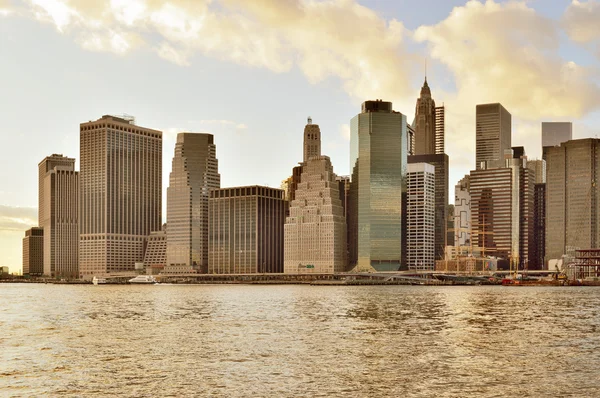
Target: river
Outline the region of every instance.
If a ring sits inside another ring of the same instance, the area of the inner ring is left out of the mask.
[[[600,397],[600,288],[587,287],[415,286],[206,285],[100,286],[84,285],[0,284],[0,396],[162,396],[285,397],[302,396],[401,397]]]

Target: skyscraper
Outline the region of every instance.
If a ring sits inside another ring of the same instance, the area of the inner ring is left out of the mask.
[[[403,216],[402,199],[406,195],[407,145],[406,116],[398,112],[392,110],[392,102],[376,101],[365,101],[362,105],[362,112],[351,120],[350,165],[352,172],[350,193],[351,215],[350,251],[351,263],[357,271],[368,270],[388,271],[398,270],[401,264],[402,256],[401,246],[403,225],[402,220]]]
[[[590,138],[564,142],[557,146],[547,148],[546,220],[546,259],[560,259],[563,254],[570,254],[577,248],[582,249],[597,248],[600,244],[600,212],[598,208],[600,201],[600,185],[597,180],[600,173],[600,140]]]
[[[23,245],[22,268],[23,275],[38,276],[43,275],[44,269],[44,258],[43,249],[44,243],[43,232],[43,228],[39,227],[33,227],[25,232],[25,236],[23,239]]]
[[[340,182],[336,178],[329,157],[325,156],[312,157],[304,162],[301,180],[296,191],[296,199],[291,202],[290,213],[285,222],[284,269],[285,273],[315,273],[320,274],[346,271],[347,262],[346,223],[344,212],[344,207],[340,198]]]
[[[465,248],[471,245],[471,205],[470,182],[470,175],[467,175],[455,185],[455,200],[454,213],[455,221],[454,225],[455,231],[455,243],[459,248],[459,253],[461,252],[460,248]]]
[[[483,256],[492,256],[500,258],[507,264],[511,262],[523,268],[528,265],[531,250],[533,227],[534,175],[526,166],[526,157],[514,157],[512,149],[507,149],[506,154],[505,167],[475,170],[470,173],[471,217],[472,233],[471,237],[473,246],[481,251]]]
[[[213,134],[179,133],[177,137],[169,183],[167,190],[167,266],[185,267],[207,273],[208,263],[208,202],[210,190],[220,188],[220,176],[218,172],[218,161],[216,157],[216,147]]]
[[[132,118],[126,118],[106,115],[97,120],[80,124],[80,154],[81,158],[79,218],[80,232],[79,270],[80,276],[85,278],[113,272],[134,270],[135,262],[143,262],[145,242],[151,231],[159,231],[161,224],[162,141],[162,132],[137,126]]]
[[[572,139],[572,122],[542,122],[542,147],[547,147],[560,146],[561,143],[566,142]]]
[[[38,164],[38,225],[41,226],[45,217],[44,212],[44,179],[47,173],[52,170],[57,166],[65,166],[70,167],[74,170],[75,159],[66,157],[61,154],[53,154],[45,158]]]
[[[407,234],[406,239],[407,243],[406,248],[407,252],[406,256],[408,269],[413,270],[433,270],[435,265],[435,166],[425,163],[412,163],[408,164],[407,181]]]
[[[504,152],[511,148],[511,114],[499,103],[481,104],[476,106],[476,170],[480,170],[483,162],[487,163],[485,168],[490,169],[504,166]]]
[[[283,190],[260,186],[239,187],[215,189],[210,191],[209,208],[209,260],[208,273],[215,274],[283,273],[284,241],[285,205]]]
[[[308,161],[311,157],[317,157],[321,155],[321,136],[319,125],[313,124],[312,122],[312,118],[309,117],[306,124],[304,131],[303,160],[304,162]]]
[[[420,96],[417,100],[415,112],[415,118],[413,123],[413,127],[415,130],[415,155],[430,154],[436,154],[436,125],[435,102],[431,96],[431,92],[426,79],[421,89]]]
[[[79,173],[74,170],[75,159],[71,159],[68,165],[65,161],[60,165],[56,165],[47,172],[44,177],[42,207],[43,218],[41,226],[44,230],[44,274],[48,276],[75,278],[79,278],[79,227],[78,223],[79,181]],[[50,157],[39,163],[48,165],[51,161]]]

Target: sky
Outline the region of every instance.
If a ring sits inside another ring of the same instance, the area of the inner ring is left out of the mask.
[[[600,0],[459,1],[447,0],[109,0],[0,0],[0,264],[14,272],[21,270],[23,231],[37,224],[37,164],[53,152],[79,159],[79,123],[100,118],[104,114],[126,114],[135,116],[138,125],[163,131],[163,192],[167,187],[176,134],[183,131],[214,133],[222,187],[261,184],[277,188],[302,158],[302,131],[309,115],[321,129],[323,154],[331,157],[336,174],[349,175],[349,123],[365,100],[385,99],[412,122],[416,100],[426,72],[434,100],[446,106],[446,151],[450,159],[450,198],[458,180],[475,167],[475,104],[500,101],[512,115],[512,144],[525,146],[529,158],[541,157],[541,121],[573,121],[574,138],[597,137],[600,121]]]

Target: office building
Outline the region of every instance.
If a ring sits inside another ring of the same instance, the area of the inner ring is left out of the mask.
[[[445,153],[445,108],[443,105],[435,108],[435,154],[441,154]]]
[[[177,267],[178,273],[186,269],[190,271],[208,272],[208,211],[209,191],[220,187],[220,176],[218,172],[218,162],[216,156],[216,147],[213,134],[185,133],[178,133],[167,191],[167,271],[172,267]]]
[[[44,179],[47,173],[58,166],[65,166],[74,170],[75,159],[66,157],[61,154],[53,154],[45,158],[38,164],[38,225],[41,226],[45,218],[44,211]]]
[[[403,258],[401,247],[403,225],[402,220],[403,216],[402,199],[406,193],[407,147],[406,116],[393,110],[391,102],[377,100],[363,102],[361,112],[351,120],[350,167],[352,171],[350,193],[351,216],[350,221],[350,264],[358,271],[376,270],[381,271],[393,271],[399,269]]]
[[[68,165],[65,161],[60,165],[56,165],[47,172],[44,177],[41,211],[43,215],[41,226],[44,230],[44,275],[59,278],[79,278],[79,227],[78,220],[79,214],[78,210],[79,196],[79,173],[74,170],[75,159],[71,159]],[[40,165],[52,163],[51,157],[47,157]]]
[[[472,245],[481,253],[482,257],[491,256],[500,258],[499,267],[508,268],[510,263],[514,268],[517,264],[521,269],[529,267],[529,254],[533,243],[534,177],[532,172],[526,166],[526,158],[522,156],[518,158],[514,157],[514,150],[510,149],[506,151],[505,167],[488,169],[483,168],[478,170],[471,171],[470,178]]]
[[[527,160],[527,167],[534,173],[535,177],[535,184],[542,184],[546,182],[546,160]]]
[[[455,223],[454,214],[455,212],[453,204],[448,204],[446,212],[447,219],[446,232],[446,245],[453,247],[455,246],[455,230],[454,221]]]
[[[209,206],[209,260],[208,273],[217,274],[283,273],[285,206],[283,190],[260,186],[239,187],[215,189],[210,191]],[[172,228],[169,223],[168,229]]]
[[[407,171],[407,198],[406,209],[407,213],[406,254],[407,265],[409,270],[434,270],[435,265],[435,166],[425,163],[409,163]]]
[[[33,227],[25,232],[25,236],[23,240],[23,245],[22,268],[23,275],[36,276],[42,276],[44,272],[44,260],[43,249],[44,243],[43,232],[43,228],[39,227]]]
[[[162,132],[137,126],[133,118],[106,115],[97,120],[80,124],[80,218],[79,272],[81,277],[88,279],[95,275],[134,270],[136,262],[143,262],[145,243],[150,232],[160,230],[161,223],[162,157]]]
[[[445,154],[431,154],[429,155],[420,155],[408,156],[407,160],[409,164],[418,163],[427,163],[435,166],[435,184],[436,182],[435,192],[436,196],[435,201],[435,259],[444,259],[445,248],[447,244],[447,227],[448,219],[447,208],[449,201],[448,195],[449,187],[449,157]]]
[[[455,244],[459,249],[460,253],[471,246],[471,205],[470,182],[470,175],[466,175],[455,185],[455,196],[454,217],[455,221],[454,225],[455,233]]]
[[[529,268],[538,270],[547,269],[545,261],[546,219],[546,183],[536,183],[534,186],[534,209],[533,232],[533,241],[530,265]]]
[[[590,138],[564,142],[557,146],[547,148],[546,221],[546,259],[560,259],[564,254],[571,255],[575,249],[583,249],[598,248],[600,243],[600,213],[598,209],[600,197],[598,178],[600,171],[600,166],[598,162],[600,158],[600,140]]]
[[[559,146],[563,143],[569,141],[573,139],[572,134],[572,122],[542,122],[542,148],[546,147],[550,147]]]
[[[290,206],[290,214],[285,223],[284,252],[284,272],[293,274],[312,273],[322,274],[342,272],[346,270],[347,262],[346,223],[342,199],[346,193],[340,193],[340,188],[345,189],[345,184],[334,174],[330,159],[326,156],[311,157],[304,162],[301,180],[296,191],[296,197]]]
[[[476,106],[476,170],[481,170],[483,162],[486,164],[484,168],[491,169],[504,166],[504,152],[511,148],[511,114],[498,102],[493,104],[482,104]]]

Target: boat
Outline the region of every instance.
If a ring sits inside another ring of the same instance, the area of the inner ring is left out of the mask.
[[[95,276],[94,276],[92,280],[93,285],[106,284],[107,282],[105,278],[99,278]]]
[[[153,284],[157,283],[156,279],[151,275],[139,275],[129,280],[128,282],[132,284]]]

